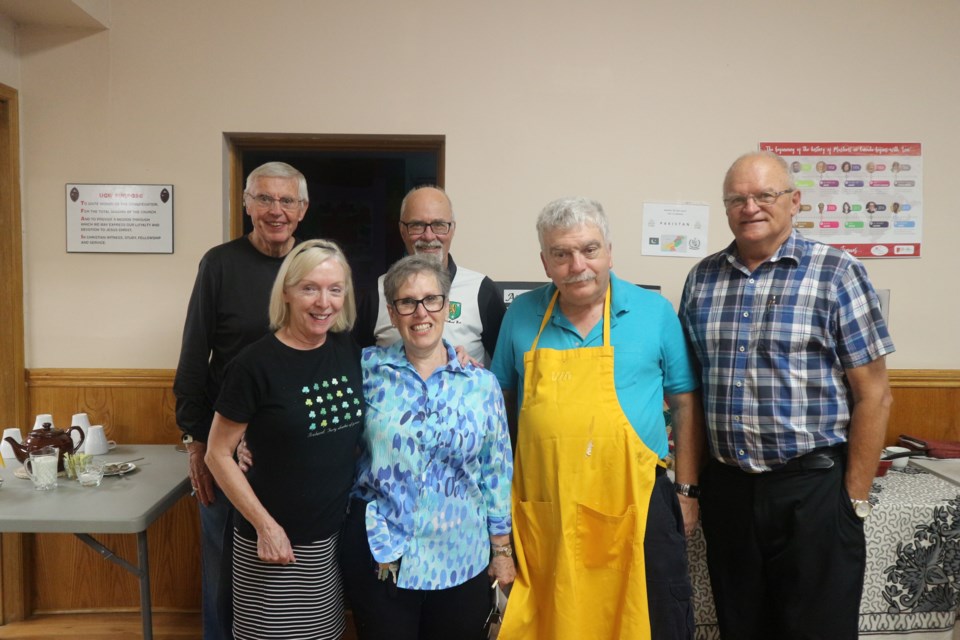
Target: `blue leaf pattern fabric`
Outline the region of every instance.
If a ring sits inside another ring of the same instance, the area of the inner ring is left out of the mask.
[[[363,393],[367,404],[366,422],[353,495],[367,501],[366,526],[372,556],[379,562],[391,562],[403,556],[397,583],[402,588],[426,590],[444,589],[466,582],[489,566],[489,536],[511,533],[510,491],[513,463],[502,394],[496,377],[486,369],[460,366],[452,347],[447,342],[448,362],[423,380],[404,355],[402,342],[391,346],[366,348],[362,355]]]

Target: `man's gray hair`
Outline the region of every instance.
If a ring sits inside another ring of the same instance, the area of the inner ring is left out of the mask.
[[[767,159],[776,162],[781,168],[788,189],[796,190],[796,185],[793,174],[786,160],[772,151],[765,150],[763,151],[754,151],[743,154],[732,163],[725,174],[723,184],[723,193],[726,197],[727,191],[728,181],[733,171],[739,164],[748,160],[757,159]]]
[[[420,274],[430,274],[434,276],[444,296],[449,297],[451,286],[451,279],[449,273],[438,260],[431,256],[414,254],[404,257],[393,264],[386,273],[383,286],[385,299],[391,306],[396,298],[401,287],[411,278]]]
[[[282,162],[269,162],[255,168],[247,177],[245,187],[245,193],[250,193],[251,187],[256,180],[260,178],[296,178],[298,182],[298,198],[306,205],[309,201],[306,177],[298,170],[289,164]]]
[[[610,246],[608,220],[601,204],[594,199],[578,198],[562,198],[551,202],[543,208],[538,217],[536,224],[541,250],[546,251],[545,240],[547,234],[558,229],[567,230],[586,225],[591,225],[599,229],[605,245]]]
[[[450,197],[442,187],[432,184],[423,184],[414,187],[406,194],[401,203],[400,210],[400,218],[402,221],[408,203],[408,199],[416,192],[422,189],[430,189],[438,191],[446,198],[451,215],[451,220],[455,220],[455,214]]]

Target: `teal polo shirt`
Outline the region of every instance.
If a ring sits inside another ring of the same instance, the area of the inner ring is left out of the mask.
[[[642,441],[662,459],[668,454],[668,446],[663,415],[664,396],[695,391],[699,386],[678,318],[669,301],[661,295],[620,279],[611,272],[612,293],[611,306],[611,344],[614,348],[614,374],[617,397],[626,416]],[[505,391],[516,391],[518,407],[523,398],[523,356],[531,347],[556,287],[551,283],[517,297],[508,309],[502,324],[491,368]],[[566,349],[603,346],[602,322],[597,324],[584,340],[557,304],[538,344],[538,348]]]

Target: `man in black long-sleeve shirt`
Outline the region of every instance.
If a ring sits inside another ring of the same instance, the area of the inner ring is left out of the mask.
[[[216,485],[204,461],[207,439],[225,368],[236,354],[269,331],[268,303],[272,286],[284,258],[296,244],[294,233],[308,206],[307,183],[301,173],[286,163],[272,162],[258,167],[248,176],[243,197],[244,205],[254,224],[251,233],[213,248],[202,259],[187,311],[181,351],[174,384],[177,422],[190,456],[190,479],[200,504],[203,574],[203,614],[204,640],[232,639],[229,591],[219,587],[230,583],[230,549],[224,549],[224,540],[229,538],[231,504]]]

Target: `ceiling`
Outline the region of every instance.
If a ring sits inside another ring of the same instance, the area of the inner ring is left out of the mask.
[[[109,0],[48,0],[0,0],[0,13],[20,25],[67,27],[102,30],[110,27],[108,22],[93,16],[98,13],[107,19],[109,15]]]

